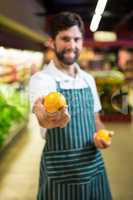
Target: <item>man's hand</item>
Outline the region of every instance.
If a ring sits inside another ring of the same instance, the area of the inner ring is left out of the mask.
[[[109,135],[110,139],[108,143],[105,139],[104,139],[98,136],[98,133],[95,133],[93,138],[94,140],[95,146],[100,149],[105,149],[109,147],[111,145],[112,141],[112,137],[114,134],[114,132],[113,131],[109,131]]]
[[[45,109],[44,105],[43,104],[43,98],[38,98],[35,102],[33,109],[33,111],[36,115],[39,123],[43,128],[54,128],[59,127],[61,128],[65,127],[70,120],[70,115],[69,115],[67,107],[65,107],[54,113],[48,113]]]

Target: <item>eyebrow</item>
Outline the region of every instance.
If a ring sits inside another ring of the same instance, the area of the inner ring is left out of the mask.
[[[82,39],[82,36],[77,36],[73,37],[69,36],[61,36],[60,38],[65,40],[73,38],[74,39]]]

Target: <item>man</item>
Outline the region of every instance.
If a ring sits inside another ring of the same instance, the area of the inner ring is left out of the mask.
[[[105,170],[103,161],[99,149],[103,149],[109,147],[111,143],[112,134],[110,131],[110,142],[107,142],[103,139],[97,138],[97,131],[104,127],[100,120],[98,112],[101,108],[96,88],[95,82],[92,76],[83,71],[76,62],[82,49],[83,43],[84,27],[80,16],[74,13],[64,12],[55,16],[51,24],[49,45],[55,51],[55,59],[51,61],[48,65],[44,66],[44,69],[33,76],[30,81],[30,98],[33,110],[41,127],[43,136],[46,140],[46,144],[42,155],[40,171],[40,179],[38,195],[38,200],[110,200],[112,199]],[[51,114],[47,113],[43,104],[43,97],[53,91],[59,91],[65,96],[68,106],[55,113]],[[47,128],[47,132],[45,134],[45,128]]]

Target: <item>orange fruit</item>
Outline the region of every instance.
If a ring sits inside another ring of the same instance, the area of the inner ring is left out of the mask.
[[[102,129],[98,131],[98,137],[102,138],[106,141],[109,142],[110,140],[109,131],[105,129]]]
[[[65,97],[61,93],[57,92],[51,92],[46,96],[44,98],[44,105],[47,112],[52,113],[56,112],[62,108],[67,105]]]

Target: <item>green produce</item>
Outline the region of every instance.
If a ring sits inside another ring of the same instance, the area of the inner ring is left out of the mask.
[[[115,84],[122,84],[124,81],[124,74],[121,72],[114,70],[110,71],[92,71],[91,73],[95,78],[97,83],[100,84],[105,84],[107,83],[112,85]]]
[[[1,110],[0,119],[0,146],[3,144],[6,138],[10,132],[10,128],[17,122],[22,122],[26,117],[28,113],[29,107],[28,101],[24,91],[18,91],[16,87],[4,85],[2,86],[0,86],[0,112]]]
[[[96,81],[97,87],[99,94],[102,106],[102,110],[101,113],[105,115],[118,114],[122,114],[122,112],[124,108],[123,99],[128,98],[128,92],[127,88],[125,91],[124,87],[125,83],[125,78],[123,73],[116,70],[112,70],[110,71],[92,71],[91,73],[94,77]],[[128,114],[129,114],[131,109],[128,104],[125,108],[127,113]]]

